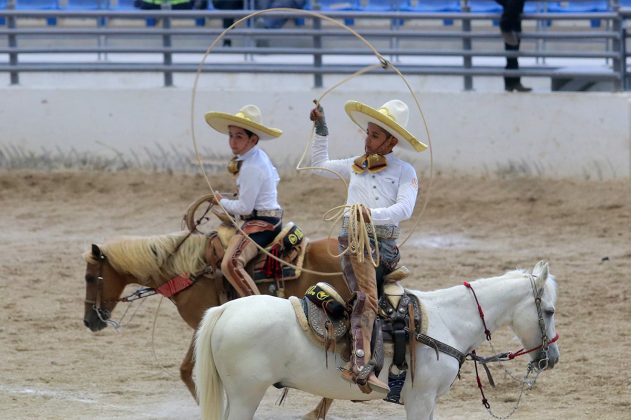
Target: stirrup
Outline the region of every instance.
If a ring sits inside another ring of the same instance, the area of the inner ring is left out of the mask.
[[[356,375],[350,370],[343,367],[338,367],[341,373],[341,377],[345,380],[351,383],[358,385],[361,391],[367,394],[372,391],[380,393],[388,394],[390,390],[389,386],[380,380],[378,378],[373,372],[370,373],[364,386],[356,382]]]
[[[368,378],[367,383],[373,391],[380,393],[389,394],[390,390],[389,386],[378,378],[374,373],[370,374]]]

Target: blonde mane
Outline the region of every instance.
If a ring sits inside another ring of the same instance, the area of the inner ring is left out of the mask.
[[[175,249],[188,232],[180,232],[171,234],[144,237],[128,236],[109,241],[99,246],[109,262],[116,271],[127,273],[135,277],[141,283],[146,284],[148,280],[152,279],[156,281],[161,278],[170,277],[184,273],[196,273],[202,270],[206,265],[204,254],[208,238],[201,235],[192,235],[188,237],[174,254]],[[89,263],[97,263],[91,252],[87,251],[83,256],[84,260]]]

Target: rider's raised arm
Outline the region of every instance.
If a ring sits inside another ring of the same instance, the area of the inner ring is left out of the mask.
[[[350,170],[352,163],[352,159],[342,159],[332,160],[329,158],[328,145],[328,129],[322,106],[319,105],[311,111],[310,118],[315,123],[315,134],[311,146],[311,166],[328,169],[329,170],[315,171],[318,175],[331,178],[337,178],[336,172],[345,179],[349,179],[351,174]]]

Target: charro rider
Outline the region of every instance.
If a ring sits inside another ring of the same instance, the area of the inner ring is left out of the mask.
[[[361,211],[366,222],[372,219],[379,245],[380,264],[376,269],[369,258],[361,258],[350,252],[345,253],[341,259],[344,276],[349,287],[356,295],[351,317],[352,352],[350,362],[342,370],[342,376],[359,384],[364,392],[371,392],[366,387],[379,392],[389,392],[389,387],[375,376],[373,371],[375,361],[371,359],[371,349],[370,344],[374,322],[377,315],[378,280],[395,269],[400,257],[396,242],[399,232],[399,223],[412,217],[419,187],[416,173],[412,165],[394,156],[392,150],[398,144],[417,152],[423,151],[427,146],[415,138],[406,128],[409,116],[408,106],[400,100],[390,100],[377,109],[356,101],[350,101],[345,104],[345,111],[354,123],[367,133],[364,144],[365,154],[347,159],[329,160],[328,149],[328,130],[322,106],[318,106],[311,111],[310,119],[315,122],[315,136],[312,146],[312,166],[329,169],[349,180],[346,205],[363,204]],[[349,219],[345,216],[338,240],[341,251],[348,247],[348,231]],[[326,171],[318,171],[321,176],[336,177],[333,173]]]
[[[280,180],[278,172],[268,156],[258,145],[259,140],[267,140],[279,137],[283,131],[263,125],[260,110],[256,105],[246,105],[235,114],[219,112],[209,112],[205,114],[205,120],[213,129],[229,136],[229,144],[234,156],[228,166],[229,172],[236,176],[236,183],[238,190],[238,199],[233,200],[225,198],[217,193],[212,201],[220,203],[227,212],[240,218],[245,221],[240,228],[247,236],[238,232],[230,240],[221,264],[221,269],[223,274],[241,297],[260,293],[245,269],[246,264],[257,255],[258,249],[255,243],[263,247],[269,244],[281,230],[283,212],[277,200],[277,186]]]

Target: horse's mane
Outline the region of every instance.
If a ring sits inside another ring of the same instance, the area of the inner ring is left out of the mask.
[[[108,241],[99,247],[106,256],[108,261],[116,271],[128,273],[140,280],[146,280],[153,278],[172,276],[183,273],[195,273],[201,271],[205,266],[204,252],[206,247],[207,237],[202,235],[190,235],[180,246],[174,254],[176,248],[189,232],[179,232],[171,234],[144,237],[134,236],[127,236]],[[84,260],[89,263],[97,263],[90,250],[83,254]]]

